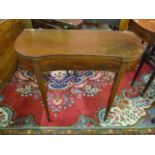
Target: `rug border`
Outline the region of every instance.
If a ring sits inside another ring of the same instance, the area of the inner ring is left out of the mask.
[[[137,128],[133,127],[129,128],[121,128],[117,127],[113,128],[82,128],[84,129],[79,128],[57,127],[59,128],[54,127],[24,127],[26,128],[21,128],[17,129],[13,128],[6,128],[0,129],[0,134],[3,135],[154,135],[155,133],[155,127],[147,127]]]

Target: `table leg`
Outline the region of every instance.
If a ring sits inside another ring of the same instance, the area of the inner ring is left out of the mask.
[[[69,70],[66,70],[67,75],[69,76]]]
[[[111,92],[108,102],[108,104],[106,108],[104,119],[104,122],[106,120],[112,104],[116,95],[117,91],[118,88],[122,78],[126,70],[125,64],[122,64],[119,70],[116,74],[114,80]]]
[[[34,62],[33,64],[34,70],[36,77],[38,83],[39,89],[40,90],[43,101],[43,102],[46,112],[48,120],[49,121],[51,121],[49,110],[48,106],[47,97],[47,89],[46,88],[43,80],[44,80],[42,71],[39,63],[38,62]]]

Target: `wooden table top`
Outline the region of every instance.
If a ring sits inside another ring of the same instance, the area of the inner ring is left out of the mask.
[[[34,58],[37,57],[52,55],[57,56],[74,56],[78,55],[83,56],[105,56],[116,57],[130,60],[130,59],[134,60],[140,57],[142,53],[142,46],[138,37],[131,32],[126,32],[118,31],[114,32],[97,30],[48,30],[44,29],[44,30],[25,29],[17,39],[15,42],[14,46],[17,53],[23,56]]]
[[[134,23],[135,21],[138,25],[147,30],[154,33],[155,31],[155,19],[134,19]]]

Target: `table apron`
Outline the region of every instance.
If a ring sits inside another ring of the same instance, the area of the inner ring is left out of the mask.
[[[138,63],[137,60],[129,61],[123,61],[123,59],[110,57],[95,57],[97,56],[91,57],[83,57],[85,56],[77,57],[51,57],[30,59],[22,57],[23,56],[18,56],[18,59],[21,66],[25,69],[33,72],[34,71],[33,64],[35,63],[39,63],[43,72],[57,70],[107,70],[114,71],[114,72],[118,71],[122,63],[127,65],[126,67],[128,71],[129,71],[135,68],[136,64]]]

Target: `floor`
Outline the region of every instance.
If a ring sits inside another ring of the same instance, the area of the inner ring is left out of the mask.
[[[103,134],[121,134],[124,132],[128,134],[133,133],[145,133],[155,134],[155,124],[151,121],[154,116],[155,118],[155,103],[154,105],[155,97],[155,80],[147,92],[144,97],[140,97],[139,94],[147,80],[150,74],[151,70],[149,66],[145,65],[138,80],[133,88],[130,85],[132,79],[135,71],[127,73],[122,81],[116,98],[106,122],[103,120],[104,114],[113,80],[114,73],[107,71],[77,71],[76,77],[70,70],[70,75],[66,75],[66,71],[59,71],[49,72],[45,74],[45,78],[48,89],[48,99],[50,114],[52,118],[51,122],[47,122],[46,114],[42,102],[36,81],[35,76],[31,73],[18,68],[10,83],[4,89],[0,99],[0,133],[10,132],[15,134],[29,131],[32,135],[35,129],[35,134],[42,132],[46,132],[58,134],[58,131],[63,133],[67,131],[72,133],[90,132],[90,134],[101,132]]]

